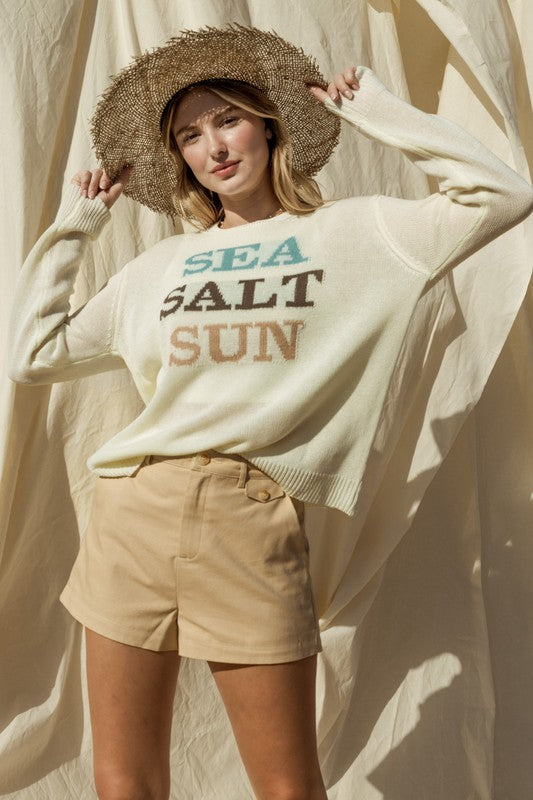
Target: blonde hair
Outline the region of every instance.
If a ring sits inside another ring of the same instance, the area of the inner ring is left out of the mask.
[[[272,133],[272,137],[267,140],[270,151],[269,167],[273,191],[282,209],[296,215],[309,214],[324,203],[318,186],[314,180],[297,170],[292,163],[292,143],[287,127],[273,102],[257,88],[249,84],[231,80],[218,80],[193,84],[175,94],[168,103],[161,117],[161,126],[163,141],[176,168],[176,188],[172,195],[172,202],[178,215],[188,220],[200,230],[205,230],[224,219],[224,211],[218,194],[207,189],[199,182],[183,159],[172,131],[173,124],[179,104],[185,95],[193,88],[204,88],[231,104],[265,119],[267,127]]]

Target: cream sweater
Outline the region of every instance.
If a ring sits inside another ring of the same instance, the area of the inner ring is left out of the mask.
[[[209,450],[241,454],[280,483],[289,494],[309,503],[331,506],[352,515],[392,374],[410,318],[427,281],[524,219],[533,210],[533,190],[525,181],[458,126],[435,115],[425,114],[390,93],[367,67],[357,69],[360,86],[353,100],[327,101],[328,108],[365,135],[401,149],[423,171],[438,178],[440,192],[418,201],[383,196],[355,197],[329,203],[307,216],[282,215],[229,229],[218,229],[166,238],[124,266],[79,311],[69,314],[69,297],[89,239],[95,239],[112,215],[101,200],[80,197],[75,186],[68,188],[55,221],[36,243],[20,271],[10,325],[8,374],[16,382],[39,384],[74,379],[126,365],[146,406],[138,417],[88,458],[88,468],[102,476],[132,475],[148,454],[179,455]]]

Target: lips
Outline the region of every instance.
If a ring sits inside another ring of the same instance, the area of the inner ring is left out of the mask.
[[[230,161],[223,164],[219,165],[211,171],[212,174],[219,175],[229,174],[231,172],[231,168],[235,166],[240,162],[236,161]]]

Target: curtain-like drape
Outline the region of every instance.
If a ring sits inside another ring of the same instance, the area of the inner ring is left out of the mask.
[[[320,755],[330,799],[337,800],[520,800],[533,795],[533,772],[529,750],[533,735],[533,651],[531,495],[532,387],[531,298],[527,293],[533,249],[533,224],[531,218],[489,245],[429,287],[418,305],[390,388],[387,409],[374,444],[356,517],[312,506],[307,509],[314,586],[321,619],[324,652],[320,656],[317,694]],[[97,166],[90,147],[88,120],[110,77],[142,51],[160,45],[181,29],[237,22],[274,30],[314,55],[327,76],[349,64],[368,64],[395,93],[461,124],[529,180],[533,152],[530,84],[533,79],[533,6],[524,0],[295,0],[288,9],[284,0],[195,0],[47,0],[14,3],[0,0],[1,92],[3,129],[1,270],[3,284],[0,359],[4,361],[7,322],[16,274],[33,243],[55,216],[63,188],[78,168]],[[16,386],[3,375],[0,399],[0,795],[17,800],[94,799],[82,632],[57,600],[74,560],[88,517],[94,479],[84,463],[91,452],[139,413],[142,404],[125,369],[53,386]],[[176,698],[172,745],[172,799],[239,800],[252,797],[223,709],[205,663],[184,660]],[[380,193],[420,198],[433,188],[406,158],[345,128],[334,156],[318,178],[325,196]],[[131,258],[175,230],[168,220],[122,197],[101,237],[91,245],[76,281],[71,307],[80,306]]]

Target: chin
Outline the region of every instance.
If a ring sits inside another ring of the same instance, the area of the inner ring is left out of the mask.
[[[249,185],[245,182],[241,181],[233,181],[230,179],[220,182],[217,187],[213,187],[212,190],[220,195],[230,197],[251,191],[253,190],[253,186]]]

